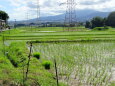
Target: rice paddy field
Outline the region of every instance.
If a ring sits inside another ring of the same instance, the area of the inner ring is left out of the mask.
[[[60,27],[35,28],[25,27],[21,27],[23,28],[19,28],[6,31],[0,33],[0,85],[5,86],[115,86],[115,29],[111,28],[110,30],[104,31],[99,31],[89,30],[83,27],[79,27],[73,30],[67,31]],[[25,79],[27,71],[29,57],[30,55],[30,60],[28,73],[28,77],[29,78]],[[40,56],[37,57],[35,53],[36,53]]]

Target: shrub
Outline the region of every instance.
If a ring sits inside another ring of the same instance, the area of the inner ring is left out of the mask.
[[[106,26],[105,25],[104,30],[108,30],[110,28]]]
[[[104,27],[95,27],[94,30],[100,30],[98,31],[108,30],[110,28],[106,26]]]
[[[52,63],[50,62],[52,61],[45,61],[41,64],[46,68],[44,69],[48,69],[49,70]]]
[[[33,54],[33,57],[37,57],[35,58],[40,59],[40,54],[41,53],[37,52]]]

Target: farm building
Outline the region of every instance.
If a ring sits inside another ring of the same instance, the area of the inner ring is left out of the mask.
[[[6,22],[5,21],[0,19],[0,29],[2,29],[6,24]]]
[[[1,20],[0,18],[0,24],[1,26],[6,24],[5,20]]]

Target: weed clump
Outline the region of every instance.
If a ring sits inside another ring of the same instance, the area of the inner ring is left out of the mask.
[[[37,52],[33,54],[33,58],[34,57],[38,59],[40,59],[40,54],[41,53]]]
[[[51,61],[45,61],[41,64],[45,67],[45,69],[49,70],[51,66],[52,62],[51,64]]]

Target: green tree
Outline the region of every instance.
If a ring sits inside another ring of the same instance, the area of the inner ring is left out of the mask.
[[[106,16],[103,20],[104,24],[104,26],[107,26],[107,20]]]
[[[110,14],[107,19],[107,25],[110,26],[115,27],[115,11],[111,13]]]
[[[92,28],[99,27],[105,26],[104,25],[104,19],[101,17],[96,17],[91,20]]]
[[[0,9],[0,19],[5,20],[6,23],[9,18],[8,14],[4,11],[1,11]]]
[[[86,21],[85,27],[87,28],[91,28],[91,22],[90,21]]]

